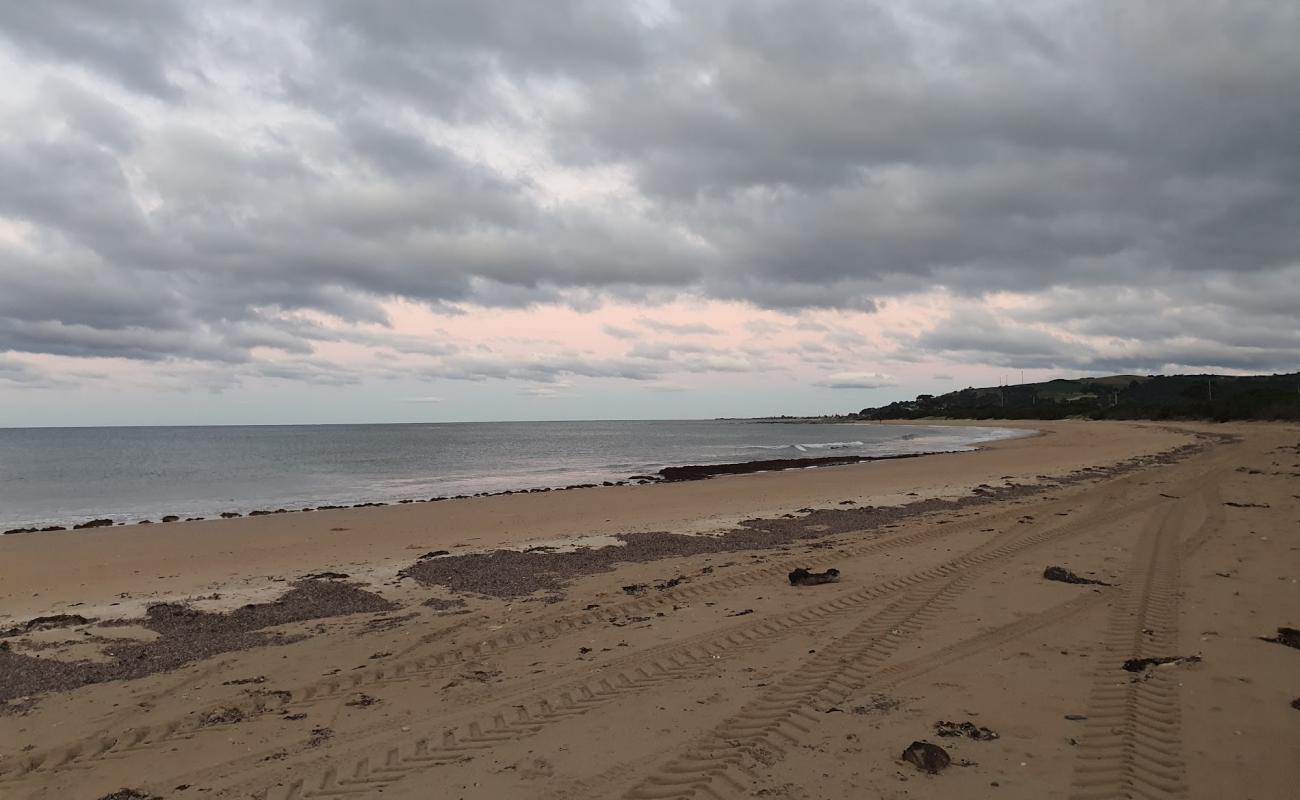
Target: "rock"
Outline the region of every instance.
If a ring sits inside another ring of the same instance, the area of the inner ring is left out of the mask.
[[[1281,644],[1290,647],[1300,649],[1300,630],[1288,627],[1278,627],[1276,637],[1259,637],[1263,641]]]
[[[419,556],[417,559],[421,561],[432,558],[448,555],[450,555],[450,552],[446,550],[436,550],[427,552]]]
[[[139,790],[128,788],[122,788],[114,792],[103,796],[98,800],[160,800],[157,796],[148,794]]]
[[[643,584],[634,584],[623,586],[622,589],[627,595],[637,595],[647,590],[647,586]]]
[[[1122,667],[1125,671],[1140,673],[1152,666],[1177,665],[1201,662],[1201,656],[1193,656],[1183,657],[1173,656],[1169,657],[1136,658],[1125,661]]]
[[[114,520],[105,518],[106,519],[96,519],[80,524],[72,526],[74,530],[78,530],[102,527],[109,527],[114,524]]]
[[[792,586],[810,586],[838,582],[840,574],[838,569],[832,568],[820,573],[814,573],[804,568],[797,568],[788,574],[789,581]]]
[[[1082,721],[1088,719],[1087,715],[1077,714],[1067,714],[1063,716],[1066,720],[1073,721]]]
[[[1072,584],[1080,584],[1110,586],[1111,584],[1097,580],[1085,578],[1079,576],[1062,567],[1056,566],[1050,566],[1044,570],[1043,577],[1048,580]]]
[[[303,580],[340,580],[350,578],[348,574],[330,571],[303,575]]]
[[[1293,709],[1300,710],[1300,697],[1298,697],[1291,702],[1291,706]]]
[[[901,758],[914,765],[920,770],[932,774],[937,774],[951,764],[951,759],[947,752],[941,747],[924,741],[914,741],[902,754]]]
[[[242,514],[235,512],[222,512],[219,516],[223,519],[230,519],[237,518],[242,516]]]
[[[161,518],[162,523],[167,523],[176,522],[180,520],[179,516],[173,515],[166,515]]]

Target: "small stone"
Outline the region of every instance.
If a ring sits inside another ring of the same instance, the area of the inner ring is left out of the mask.
[[[927,742],[915,741],[903,752],[901,758],[916,766],[920,770],[932,774],[937,774],[951,764],[951,758],[943,748]]]

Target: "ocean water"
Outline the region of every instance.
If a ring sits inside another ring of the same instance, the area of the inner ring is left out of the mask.
[[[856,424],[767,423],[721,420],[261,426],[0,429],[0,529],[74,523],[102,517],[131,522],[168,515],[213,517],[222,512],[400,500],[617,480],[669,466],[839,455],[887,455],[967,450],[979,442],[1022,435],[1022,431],[985,427],[907,426]]]

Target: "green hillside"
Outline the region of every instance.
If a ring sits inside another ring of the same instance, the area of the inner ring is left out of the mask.
[[[925,417],[1028,419],[1057,419],[1069,417],[1088,417],[1096,419],[1205,419],[1221,421],[1267,419],[1300,420],[1300,373],[1250,376],[1209,375],[1120,375],[1097,378],[1064,379],[999,387],[968,388],[941,395],[919,395],[915,400],[895,402],[879,408],[866,408],[854,416],[863,419],[915,419]]]

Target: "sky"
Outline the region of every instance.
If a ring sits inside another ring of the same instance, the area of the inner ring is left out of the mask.
[[[835,0],[468,0],[461,2],[54,0],[0,4],[0,9],[0,426],[388,422],[517,419],[676,418],[846,412],[928,392],[1068,375],[1296,371],[1300,362],[1300,5],[1292,1],[854,2]]]

